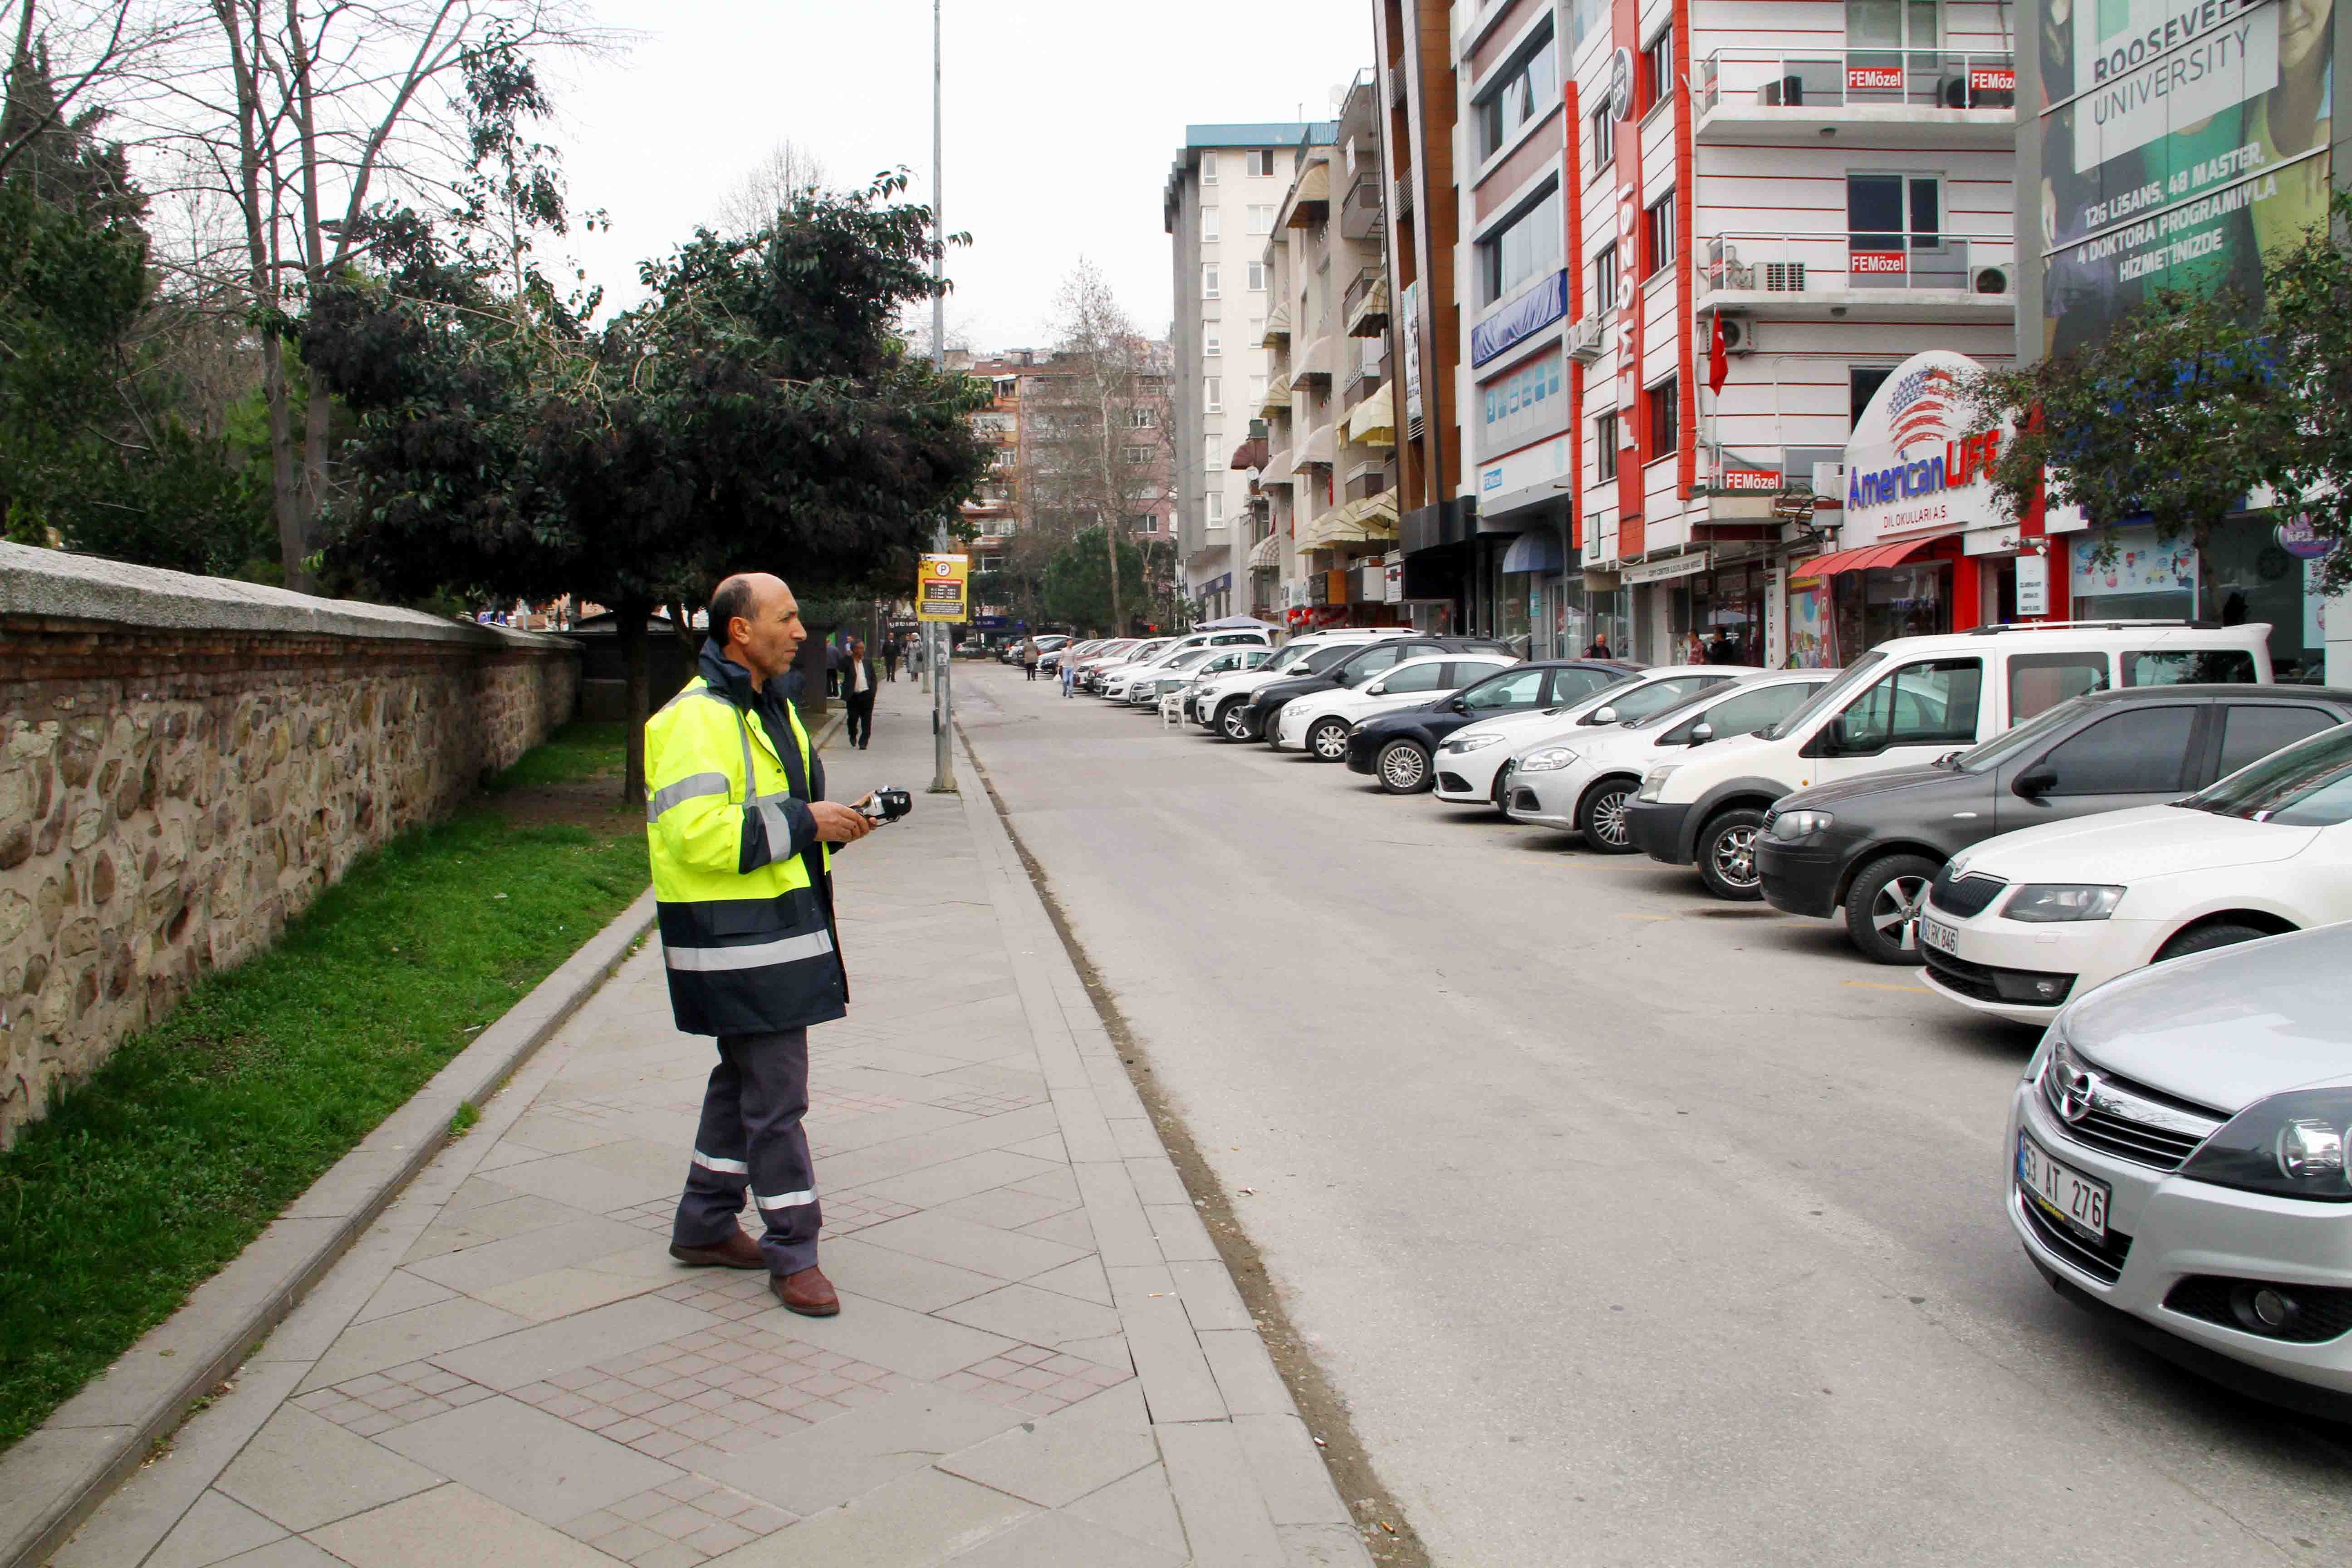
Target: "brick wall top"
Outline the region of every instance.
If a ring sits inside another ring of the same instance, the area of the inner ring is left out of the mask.
[[[163,629],[293,633],[341,637],[457,643],[486,648],[556,648],[565,638],[459,622],[422,612],[348,600],[332,600],[239,581],[201,576],[0,542],[0,617],[102,623]]]

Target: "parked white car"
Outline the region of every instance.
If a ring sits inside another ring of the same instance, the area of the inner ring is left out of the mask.
[[[2070,998],[2144,965],[2293,930],[2352,920],[2352,724],[2285,747],[2178,802],[2033,827],[1990,840],[1951,859],[1932,885],[1917,937],[1927,984],[1939,994],[1979,1012],[2021,1023],[2046,1024]]]
[[[1279,657],[1277,650],[1265,647],[1239,647],[1211,650],[1211,657],[1192,670],[1171,676],[1164,675],[1153,684],[1164,718],[1171,703],[1176,718],[1189,719],[1194,695],[1222,676],[1254,672],[1269,665]]]
[[[2031,1260],[2063,1297],[2095,1311],[2159,1354],[2258,1397],[2340,1420],[2352,1388],[2352,1266],[2342,1243],[2352,1207],[2352,1009],[2345,1005],[2345,977],[2352,973],[2352,926],[2339,925],[2255,942],[2137,972],[2069,1003],[2053,1022],[2011,1098],[2003,1206]]]
[[[1862,655],[1803,708],[1764,736],[1729,742],[1649,770],[1628,816],[1637,847],[1669,864],[1696,865],[1708,891],[1730,900],[1761,898],[1753,845],[1773,800],[1796,790],[1893,768],[1923,764],[1991,737],[2075,695],[2118,687],[2272,681],[2267,624],[2208,628],[2174,621],[1991,626],[1970,632],[1893,639]]]
[[[1449,653],[1406,659],[1350,687],[1296,699],[1282,708],[1272,742],[1274,750],[1306,750],[1318,761],[1335,763],[1345,760],[1349,729],[1370,715],[1444,696],[1520,661],[1505,654]]]
[[[1569,738],[1589,730],[1646,718],[1712,686],[1758,670],[1754,667],[1695,665],[1650,668],[1570,706],[1501,715],[1465,726],[1440,744],[1435,754],[1434,797],[1449,804],[1505,805],[1500,784],[1503,769],[1516,752],[1555,739],[1574,744]]]
[[[1194,670],[1213,658],[1218,650],[1205,646],[1170,651],[1158,659],[1115,674],[1106,681],[1104,696],[1137,706],[1155,700],[1161,685],[1168,681],[1189,682]]]
[[[1513,821],[1580,832],[1591,848],[1608,855],[1633,852],[1625,815],[1645,771],[1659,761],[1686,756],[1693,749],[1746,735],[1779,722],[1832,678],[1830,670],[1801,670],[1754,674],[1707,690],[1650,717],[1523,749],[1512,760],[1505,809]]]
[[[1272,660],[1254,671],[1226,673],[1192,695],[1191,719],[1234,742],[1249,738],[1246,731],[1232,722],[1255,690],[1274,680],[1306,674],[1371,640],[1414,635],[1410,628],[1339,628],[1302,636],[1282,645]]]
[[[1097,695],[1107,695],[1108,683],[1139,667],[1152,663],[1173,647],[1175,638],[1157,638],[1137,644],[1114,659],[1097,662],[1089,675],[1082,671],[1081,681]]]

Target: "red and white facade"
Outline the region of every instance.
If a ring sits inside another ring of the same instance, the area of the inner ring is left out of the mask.
[[[2002,363],[2014,352],[2013,13],[1991,0],[1499,0],[1455,7],[1458,360],[1459,494],[1475,500],[1477,552],[1464,603],[1478,629],[1528,631],[1536,648],[1576,651],[1593,638],[1654,661],[1688,652],[1692,637],[1732,636],[1751,663],[1803,657],[1790,623],[1790,584],[1817,587],[1824,617],[1833,593],[1805,563],[1852,568],[1830,490],[1858,417],[1894,368],[1927,349]],[[1945,625],[1966,627],[2005,611],[1994,537],[1966,540],[1925,537],[1902,564],[1943,563],[1877,587]],[[1819,511],[1789,492],[1819,481]]]

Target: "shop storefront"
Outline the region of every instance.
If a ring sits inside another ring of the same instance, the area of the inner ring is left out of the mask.
[[[1470,621],[1478,635],[1495,637],[1534,657],[1552,656],[1565,646],[1570,595],[1563,575],[1570,551],[1569,442],[1564,434],[1541,440],[1483,463],[1477,471],[1477,535]]]
[[[2231,516],[2210,530],[2202,544],[2185,535],[2165,537],[2152,524],[2080,530],[2061,534],[2067,589],[2074,618],[2200,619],[2224,625],[2267,624],[2273,672],[2280,682],[2320,683],[2325,664],[2326,598],[2317,590],[2326,547],[2303,525],[2264,512]]]

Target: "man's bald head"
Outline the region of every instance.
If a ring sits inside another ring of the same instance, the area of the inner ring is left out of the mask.
[[[730,575],[713,591],[709,608],[709,634],[721,644],[727,657],[750,672],[755,690],[769,679],[789,668],[805,635],[793,594],[781,578],[761,572]]]

